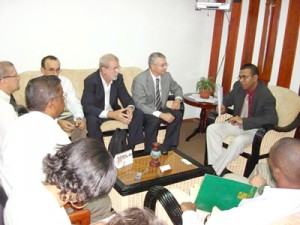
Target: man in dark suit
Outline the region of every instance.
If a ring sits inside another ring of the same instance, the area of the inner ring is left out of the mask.
[[[183,94],[182,89],[167,71],[168,64],[164,55],[158,52],[154,52],[149,57],[148,64],[149,68],[134,78],[132,86],[132,91],[133,99],[136,104],[137,108],[141,109],[144,113],[145,148],[146,152],[151,150],[152,143],[156,141],[161,122],[167,124],[165,140],[163,144],[167,150],[177,147],[179,139],[180,130],[183,114],[183,112],[179,110]],[[166,105],[168,99],[169,93],[173,94],[176,98],[169,109]]]
[[[143,113],[139,110],[135,108],[134,103],[125,86],[123,79],[123,75],[119,73],[120,66],[118,58],[112,54],[107,54],[100,57],[99,69],[87,77],[84,81],[84,88],[81,101],[84,113],[87,123],[88,136],[96,138],[103,142],[103,135],[100,129],[100,125],[104,122],[111,119],[116,120],[128,125],[129,133],[129,137],[128,142],[129,148],[133,149],[135,145],[143,142],[143,129],[142,125],[143,117]],[[118,103],[118,99],[121,103],[123,107],[122,109]]]
[[[245,64],[240,68],[239,80],[235,83],[231,92],[226,95],[223,100],[223,104],[221,107],[221,114],[225,113],[227,108],[234,105],[234,110],[233,117],[223,123],[215,123],[207,127],[207,144],[208,164],[212,165],[211,172],[220,175],[223,171],[228,163],[235,159],[243,151],[243,147],[251,143],[258,128],[266,124],[278,124],[278,118],[275,106],[276,106],[276,100],[268,88],[263,81],[259,80],[258,69],[254,64]],[[222,143],[224,138],[229,135],[233,135],[236,136],[225,151],[222,148]]]

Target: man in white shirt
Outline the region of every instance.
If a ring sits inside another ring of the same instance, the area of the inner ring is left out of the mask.
[[[300,144],[300,140],[293,138],[283,138],[274,144],[269,153],[269,160],[268,162],[271,174],[276,184],[276,188],[266,187],[265,188],[261,196],[250,199],[245,199],[240,202],[239,206],[231,209],[214,213],[207,219],[206,225],[215,225],[219,224],[226,225],[255,224],[266,225],[293,214],[296,213],[300,213]],[[202,224],[196,214],[193,204],[189,203],[182,203],[181,207],[183,211],[183,225]]]
[[[2,145],[3,139],[8,128],[11,124],[17,117],[17,115],[12,105],[10,104],[11,94],[20,88],[19,83],[20,78],[14,66],[11,62],[5,61],[0,61],[0,116],[1,114],[0,121],[0,146]]]
[[[57,76],[61,79],[61,83],[63,91],[66,95],[65,102],[66,103],[64,111],[58,118],[57,122],[64,131],[71,134],[71,140],[74,141],[86,137],[86,123],[84,117],[83,110],[80,101],[76,96],[76,92],[70,79],[64,76],[60,75],[61,70],[60,66],[60,62],[58,58],[54,56],[48,55],[42,59],[41,64],[41,71],[43,75],[53,75]]]
[[[14,187],[42,180],[44,180],[45,175],[42,169],[42,163],[43,159],[48,153],[52,154],[56,152],[58,145],[64,145],[70,143],[69,137],[60,127],[55,120],[64,110],[64,95],[60,79],[56,76],[40,76],[29,81],[26,88],[25,92],[27,108],[30,112],[17,118],[7,132],[0,150],[0,181],[8,197]],[[110,198],[106,195],[105,197],[89,201],[86,207],[91,211],[91,220],[94,222],[104,218],[110,215],[111,203]]]

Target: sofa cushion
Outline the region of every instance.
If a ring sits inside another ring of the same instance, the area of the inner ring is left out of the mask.
[[[67,77],[71,80],[76,91],[76,94],[79,99],[81,99],[82,94],[84,86],[84,79],[89,75],[95,72],[98,69],[94,68],[96,69],[63,69],[60,74]],[[20,89],[14,93],[14,96],[18,104],[25,105],[25,89],[27,84],[30,79],[37,77],[41,75],[41,71],[28,71],[20,73]],[[120,69],[120,73],[123,74],[124,82],[130,95],[131,95],[131,87],[134,77],[142,71],[140,68],[134,67],[124,67]]]

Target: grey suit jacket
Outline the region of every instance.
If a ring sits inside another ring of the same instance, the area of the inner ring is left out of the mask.
[[[137,108],[141,109],[145,114],[151,114],[156,111],[155,106],[155,89],[153,80],[149,68],[135,77],[132,84],[132,96]],[[168,99],[168,96],[171,92],[175,97],[181,97],[182,99],[183,94],[181,86],[178,85],[176,81],[174,81],[170,73],[168,72],[161,76],[161,92],[162,104],[163,108],[165,107]]]

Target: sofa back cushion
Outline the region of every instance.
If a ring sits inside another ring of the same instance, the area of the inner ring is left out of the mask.
[[[84,79],[89,75],[95,72],[98,69],[63,69],[60,74],[67,77],[71,80],[76,91],[76,94],[79,99],[81,99],[82,94],[84,86]],[[30,79],[37,77],[41,75],[41,71],[26,71],[28,72],[24,72],[20,73],[20,89],[13,94],[16,100],[17,104],[26,105],[25,102],[25,89],[27,84]],[[120,69],[120,73],[123,74],[124,82],[127,89],[130,95],[131,95],[131,87],[134,77],[142,71],[140,68],[134,67],[125,67]]]

